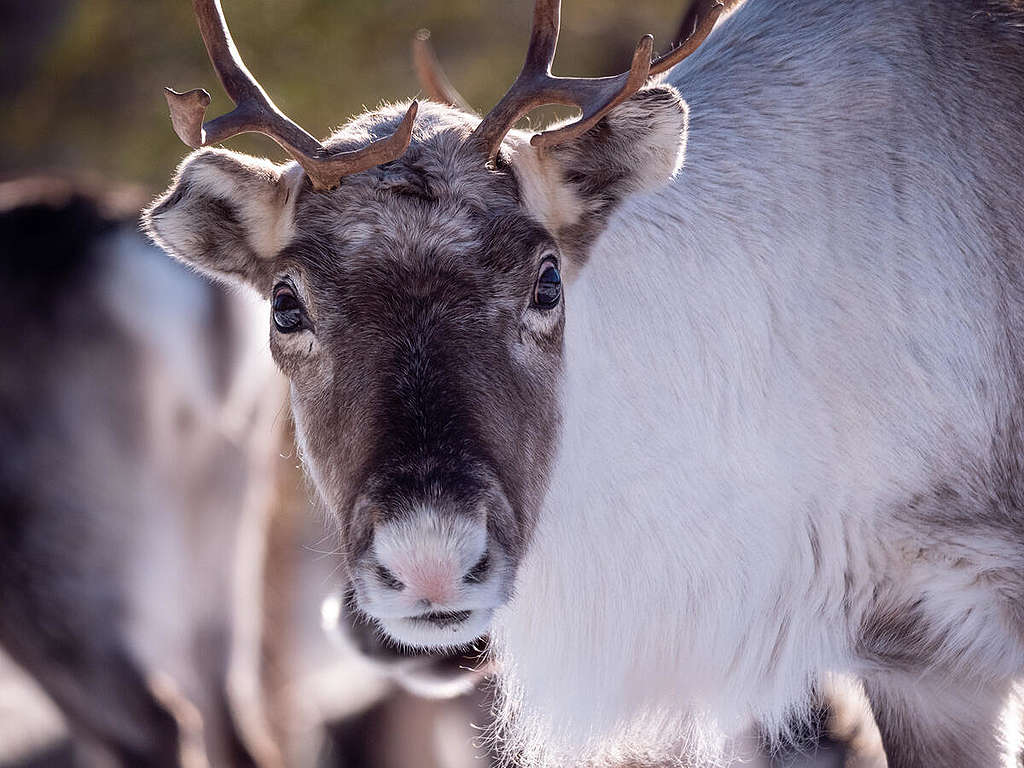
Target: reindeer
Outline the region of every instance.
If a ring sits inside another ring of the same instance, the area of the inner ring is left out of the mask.
[[[1024,232],[1019,192],[1024,164],[1024,11],[1014,0],[914,0],[903,3],[752,0],[737,9],[700,1],[693,34],[677,49],[654,59],[649,36],[639,43],[629,71],[611,79],[559,78],[549,74],[558,32],[558,0],[537,0],[526,64],[508,94],[483,119],[448,105],[411,102],[362,114],[321,144],[280,112],[239,60],[217,0],[193,1],[208,52],[237,110],[204,124],[206,92],[167,93],[174,127],[195,152],[144,217],[151,236],[176,256],[212,276],[249,285],[270,302],[270,351],[286,375],[304,466],[333,517],[359,608],[395,640],[416,647],[456,647],[488,631],[499,672],[503,745],[528,766],[713,759],[754,718],[773,728],[806,711],[810,690],[838,673],[862,680],[892,768],[999,765],[1008,742],[999,718],[1024,663],[1022,456],[1024,288],[1017,261]],[[266,133],[295,158],[285,166],[209,147],[245,130]],[[577,105],[582,117],[532,136],[513,124],[541,102]]]
[[[59,179],[14,180],[0,185],[0,238],[5,252],[4,283],[10,293],[2,314],[7,333],[0,369],[0,505],[0,644],[45,690],[61,710],[77,743],[93,757],[126,766],[235,765],[272,765],[273,751],[245,706],[256,683],[260,609],[259,586],[263,522],[278,454],[275,432],[284,393],[254,329],[253,302],[195,278],[143,239],[120,191],[97,193]]]

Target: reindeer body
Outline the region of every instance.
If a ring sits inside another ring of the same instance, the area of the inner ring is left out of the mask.
[[[994,765],[996,715],[1023,663],[1024,525],[1021,424],[1024,298],[1019,268],[1024,240],[1024,38],[1008,8],[975,3],[789,3],[752,1],[723,23],[706,45],[668,77],[691,106],[686,166],[669,188],[627,201],[611,219],[569,295],[561,448],[546,503],[510,604],[496,621],[510,714],[518,709],[537,745],[572,745],[652,713],[632,741],[661,744],[695,715],[726,725],[750,716],[778,725],[823,673],[848,670],[864,678],[894,765]],[[901,717],[930,732],[903,738]]]
[[[255,764],[241,735],[232,696],[257,676],[263,529],[277,444],[272,424],[283,398],[279,383],[253,330],[252,302],[199,281],[146,242],[138,233],[134,216],[109,211],[108,199],[52,179],[26,179],[0,185],[0,238],[5,249],[4,282],[10,292],[2,317],[10,333],[0,363],[0,417],[4,447],[0,470],[0,645],[38,681],[64,713],[74,738],[119,766],[178,766],[180,746],[221,766]]]
[[[1024,172],[1024,14],[1015,2],[904,3],[749,0],[660,85],[613,104],[592,129],[540,150],[514,131],[484,168],[472,120],[452,109],[423,105],[407,153],[325,191],[294,166],[279,167],[223,152],[201,151],[184,163],[170,191],[147,212],[149,230],[168,250],[216,276],[243,279],[273,300],[272,352],[291,380],[298,435],[311,476],[337,522],[359,607],[404,643],[453,646],[489,622],[501,676],[503,737],[526,765],[713,758],[754,719],[773,731],[804,711],[812,688],[836,672],[862,678],[893,766],[995,766],[1005,748],[999,716],[1024,663],[1021,604],[1024,527],[1020,467],[1024,297],[1017,265],[1024,228],[1018,188]],[[384,109],[353,121],[323,147],[332,154],[400,134],[415,109]],[[537,296],[552,258],[565,274],[565,301],[542,306]],[[551,4],[538,1],[535,30]]]

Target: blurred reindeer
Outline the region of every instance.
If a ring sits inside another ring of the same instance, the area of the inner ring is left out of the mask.
[[[178,766],[181,744],[187,761],[230,766],[275,762],[252,722],[243,727],[229,690],[252,693],[258,652],[262,529],[273,480],[283,391],[265,352],[265,341],[245,299],[199,280],[144,241],[124,204],[80,192],[65,182],[41,179],[0,184],[0,244],[6,256],[0,266],[8,296],[0,311],[6,331],[0,373],[0,645],[39,682],[63,712],[75,737],[122,766]]]

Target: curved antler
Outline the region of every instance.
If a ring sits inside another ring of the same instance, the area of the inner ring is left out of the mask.
[[[458,108],[471,113],[476,112],[451,83],[443,71],[430,40],[431,34],[428,29],[420,29],[415,34],[412,43],[412,57],[416,76],[421,88],[431,100]]]
[[[723,0],[697,0],[687,12],[682,21],[671,50],[655,58],[651,66],[651,76],[660,74],[670,69],[693,53],[703,43],[713,30],[718,20],[728,8]]]
[[[485,116],[473,133],[485,149],[488,161],[495,157],[505,136],[518,120],[535,107],[547,104],[560,104],[580,107],[582,114],[578,120],[555,130],[535,134],[530,141],[535,146],[546,147],[578,137],[598,123],[607,113],[637,92],[652,75],[666,71],[697,49],[713,28],[724,8],[722,0],[698,0],[707,9],[695,26],[694,32],[678,47],[652,62],[653,36],[645,35],[637,45],[629,71],[613,77],[595,78],[567,78],[552,76],[551,71],[559,30],[560,0],[535,0],[533,26],[525,63],[516,81],[495,107]]]
[[[211,61],[225,90],[236,106],[233,111],[204,123],[205,111],[211,100],[209,93],[201,88],[182,93],[164,88],[175,131],[186,145],[196,148],[221,142],[239,133],[256,132],[269,136],[291,155],[303,168],[317,191],[337,187],[342,177],[359,172],[400,157],[409,145],[418,104],[412,101],[399,127],[390,135],[352,151],[329,151],[318,141],[280,111],[244,65],[228,29],[219,0],[193,0],[193,9]]]

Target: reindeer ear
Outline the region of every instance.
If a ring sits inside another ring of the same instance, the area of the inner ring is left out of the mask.
[[[294,203],[303,178],[301,169],[293,165],[278,166],[266,160],[220,149],[202,149],[189,156],[180,166],[170,188],[143,213],[143,227],[156,243],[179,259],[216,278],[247,283],[266,296],[272,288],[275,256],[290,242],[294,232]]]
[[[675,89],[665,85],[658,85],[638,92],[613,110],[593,128],[575,139],[542,150],[521,144],[512,159],[527,209],[544,224],[574,261],[582,264],[592,242],[602,230],[615,207],[631,194],[657,189],[671,180],[682,165],[687,133],[687,106]]]

